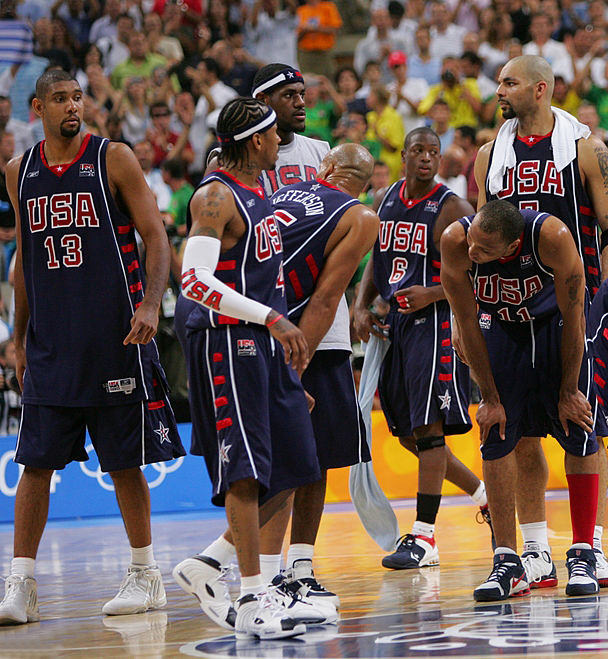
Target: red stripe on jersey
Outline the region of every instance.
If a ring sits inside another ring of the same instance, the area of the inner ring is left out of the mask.
[[[431,262],[432,266],[438,269],[442,268],[441,267],[441,263],[440,261],[432,260]]]
[[[441,356],[440,358],[440,362],[443,363],[451,363],[452,359],[452,357],[450,356]]]
[[[150,410],[154,410],[159,409],[165,406],[165,402],[161,400],[157,401],[153,401],[148,403],[148,409]]]
[[[606,381],[602,378],[596,373],[595,375],[594,373],[594,380],[602,389],[605,387]]]
[[[604,361],[597,357],[596,356],[595,360],[597,364],[603,368],[606,368]]]
[[[439,380],[442,381],[451,381],[452,379],[452,374],[446,374],[440,373],[438,377]]]
[[[308,254],[305,259],[306,264],[307,264],[312,276],[315,283],[318,276],[319,272],[318,267],[312,254]]]
[[[605,328],[603,331],[603,335],[606,340],[608,340],[608,328]]]
[[[215,376],[213,379],[213,384],[217,386],[220,385],[224,384],[226,380],[225,381],[225,376]]]
[[[604,400],[598,395],[596,395],[596,398],[599,403],[603,408],[604,405]]]
[[[595,234],[595,230],[592,226],[582,225],[581,228],[582,232],[586,234],[587,235],[593,236]]]
[[[223,361],[223,354],[221,353],[217,353],[217,352],[213,354],[213,362],[219,362]]]
[[[435,275],[433,276],[432,277],[432,282],[435,283],[440,283],[441,281],[441,280],[440,276]]]
[[[441,328],[444,329],[449,329],[450,325],[450,322],[448,321],[444,321],[443,323],[442,321]]]
[[[143,287],[141,282],[137,282],[137,283],[130,285],[129,288],[131,293],[135,293],[136,292],[142,290]]]
[[[130,264],[127,265],[127,269],[129,273],[134,271],[134,270],[139,268],[139,264],[137,260],[133,260]]]
[[[216,271],[221,271],[232,270],[236,269],[236,260],[229,260],[225,261],[219,261],[216,267]]]
[[[225,285],[234,290],[236,289],[236,283],[232,282],[226,282]]]
[[[216,421],[216,428],[218,431],[228,427],[232,425],[233,424],[232,420],[230,417]]]
[[[599,289],[598,287],[592,287],[592,294],[595,296]]]
[[[215,399],[215,405],[216,407],[220,407],[225,405],[229,402],[226,396],[221,396]]]
[[[136,303],[135,306],[136,309],[139,308],[140,304],[141,305],[143,301],[140,301]]]
[[[118,225],[117,229],[119,234],[128,234],[131,229],[132,225]]]
[[[595,248],[591,247],[584,247],[584,254],[589,255],[595,255],[596,253],[596,252]]]
[[[291,270],[288,274],[288,276],[295,294],[297,300],[301,299],[304,293],[300,281],[295,270]]]
[[[590,274],[595,275],[599,275],[599,271],[598,269],[591,266],[587,266],[587,269]]]
[[[219,315],[218,318],[218,323],[221,324],[237,324],[240,322],[239,319],[224,315]]]
[[[579,208],[580,212],[584,215],[591,216],[593,218],[594,214],[591,208],[584,206],[580,205]]]
[[[451,339],[448,338],[441,341],[441,343],[442,347],[446,347],[451,345]]]
[[[135,250],[135,243],[129,243],[129,244],[121,246],[121,249],[123,253],[126,253],[131,252]]]

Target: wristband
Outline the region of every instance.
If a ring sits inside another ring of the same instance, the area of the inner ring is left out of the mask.
[[[284,318],[283,314],[280,314],[272,320],[270,322],[266,323],[266,327],[269,328],[276,323],[282,318]]]

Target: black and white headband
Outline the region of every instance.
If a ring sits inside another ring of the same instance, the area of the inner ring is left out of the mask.
[[[276,114],[274,110],[268,107],[266,112],[261,117],[257,119],[251,124],[245,128],[239,128],[238,131],[222,133],[217,132],[218,141],[222,144],[233,142],[238,142],[246,139],[250,137],[255,133],[261,133],[266,131],[272,127],[276,121]]]
[[[252,95],[255,98],[259,92],[267,92],[276,87],[295,82],[304,82],[302,74],[296,69],[287,65],[283,70],[279,72],[271,78],[263,82],[260,82],[257,87],[253,88]]]

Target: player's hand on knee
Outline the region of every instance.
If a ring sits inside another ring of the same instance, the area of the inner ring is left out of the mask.
[[[280,314],[273,311],[269,314],[266,324],[272,336],[281,343],[285,353],[285,363],[289,364],[301,374],[305,369],[309,363],[308,354],[308,344],[301,330]]]
[[[558,410],[560,422],[566,435],[569,435],[568,421],[575,423],[581,427],[587,432],[591,432],[593,427],[593,417],[590,403],[580,390],[570,393],[560,392],[560,397],[558,405]]]
[[[122,343],[125,345],[132,344],[148,344],[156,334],[158,323],[158,309],[152,307],[142,302],[135,312],[130,322],[131,326],[131,330]]]
[[[503,441],[505,438],[506,414],[502,405],[498,400],[489,402],[482,400],[479,405],[476,416],[480,431],[480,444],[484,444],[492,427],[498,424],[499,436]]]
[[[390,325],[384,324],[380,318],[367,309],[355,309],[354,313],[353,322],[355,331],[358,337],[361,341],[368,342],[371,333],[372,334],[383,340],[387,340]]]

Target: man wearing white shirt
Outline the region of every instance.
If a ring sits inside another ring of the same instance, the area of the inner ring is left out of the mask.
[[[133,148],[134,153],[142,169],[146,181],[155,198],[158,207],[161,212],[168,210],[171,197],[171,189],[163,180],[161,172],[159,168],[153,168],[154,150],[149,141],[145,140],[134,145]]]
[[[295,12],[296,8],[296,0],[287,0],[283,10],[279,9],[279,0],[256,0],[251,11],[250,20],[248,26],[248,34],[254,48],[253,53],[255,57],[264,62],[270,62],[275,54],[280,53],[282,61],[291,66],[297,67],[297,50],[296,29],[298,22]]]
[[[571,39],[571,46],[567,48],[568,54],[564,57],[559,59],[553,63],[553,70],[555,75],[563,77],[566,82],[572,83],[578,73],[584,69],[593,57],[592,47],[595,40],[594,30],[585,26],[577,28]]]
[[[96,43],[100,38],[105,37],[111,40],[116,40],[117,36],[117,21],[121,11],[121,0],[106,0],[103,16],[94,21],[89,32],[89,43]]]
[[[135,21],[130,15],[125,13],[120,15],[117,20],[116,27],[116,38],[108,37],[101,37],[97,43],[103,55],[104,71],[108,74],[120,63],[129,58],[130,54],[128,46],[129,39],[135,28]]]
[[[431,4],[430,35],[431,39],[430,52],[433,57],[442,59],[447,56],[459,57],[463,51],[463,38],[467,31],[466,28],[450,23],[450,15],[447,6],[442,2],[437,0]]]
[[[442,155],[435,180],[445,185],[463,199],[467,199],[467,180],[463,173],[466,160],[466,155],[463,149],[455,144],[451,144]]]
[[[391,93],[391,104],[400,113],[406,134],[415,128],[424,125],[424,118],[418,115],[417,107],[420,102],[427,94],[429,90],[429,86],[426,80],[419,78],[415,78],[407,76],[407,55],[401,51],[395,51],[388,57],[388,65],[395,79],[386,87]]]
[[[548,61],[552,66],[562,59],[568,57],[568,52],[564,44],[551,39],[552,25],[549,17],[544,14],[535,14],[532,18],[530,28],[530,34],[533,40],[523,46],[523,55],[536,55],[542,57]]]

